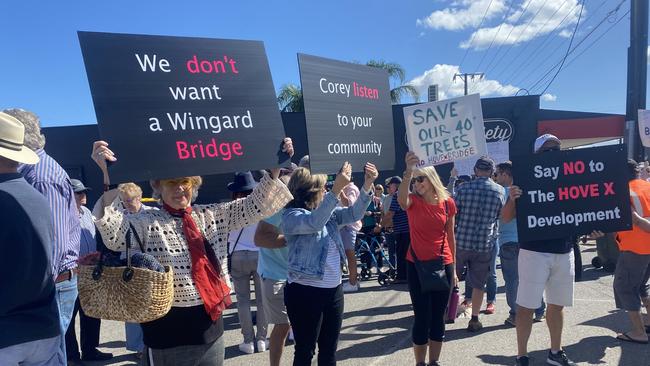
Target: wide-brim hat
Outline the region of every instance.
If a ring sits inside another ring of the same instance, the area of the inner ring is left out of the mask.
[[[245,172],[236,172],[233,181],[227,185],[228,190],[232,192],[242,192],[249,191],[253,190],[258,183],[254,179],[252,174],[249,170]]]
[[[91,190],[91,188],[85,186],[80,180],[76,179],[70,179],[70,180],[73,190],[74,193],[79,193],[84,192],[84,193]]]
[[[15,118],[5,113],[0,112],[0,156],[10,160],[25,164],[33,165],[39,162],[39,158],[36,153],[24,145],[24,125]]]

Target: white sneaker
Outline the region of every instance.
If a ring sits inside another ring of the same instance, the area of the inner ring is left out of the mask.
[[[252,342],[248,343],[244,342],[244,343],[239,344],[239,350],[244,353],[247,354],[253,354],[254,352],[254,343]]]
[[[258,340],[257,343],[257,352],[265,352],[268,348],[269,343],[268,340]]]
[[[353,285],[349,282],[347,282],[343,284],[343,292],[345,293],[352,292],[356,292],[358,291],[360,287],[360,283],[358,281],[356,285]]]

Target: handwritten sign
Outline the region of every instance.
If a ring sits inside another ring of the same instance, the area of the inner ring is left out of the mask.
[[[520,186],[523,193],[516,203],[519,239],[523,242],[557,238],[590,233],[594,230],[606,232],[631,230],[631,217],[626,154],[622,145],[594,148],[547,152],[513,159],[513,175],[516,185]]]
[[[641,139],[641,141],[644,147],[650,147],[650,110],[638,110],[638,122],[639,132]]]
[[[117,182],[232,172],[242,170],[269,168],[284,164],[288,157],[279,152],[284,133],[263,42],[251,41],[79,32],[79,37],[102,140],[107,140],[119,159],[111,168],[111,179]]]
[[[298,54],[300,75],[305,108],[305,113],[311,169],[315,172],[328,173],[338,172],[343,161],[350,162],[354,171],[362,171],[366,162],[372,162],[381,170],[393,170],[395,161],[394,132],[387,71],[377,68],[302,54]]]
[[[437,165],[487,154],[484,126],[480,98],[477,93],[469,96],[416,105],[404,108],[404,116],[406,125],[409,147],[422,160],[418,166]]]

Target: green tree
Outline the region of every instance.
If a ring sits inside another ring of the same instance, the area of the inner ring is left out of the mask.
[[[367,66],[375,67],[386,70],[388,72],[391,83],[391,87],[390,94],[392,104],[399,104],[404,96],[411,96],[417,103],[419,100],[419,92],[412,84],[405,84],[405,71],[402,66],[396,63],[390,63],[383,60],[371,60],[366,63]]]
[[[303,96],[302,91],[300,87],[294,84],[286,84],[281,87],[278,95],[277,100],[279,107],[282,112],[304,112],[304,107]]]

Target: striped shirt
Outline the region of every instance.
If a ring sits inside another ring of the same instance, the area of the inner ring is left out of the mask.
[[[396,233],[409,233],[409,228],[408,219],[406,211],[402,210],[398,202],[398,192],[395,192],[392,198],[390,207],[390,211],[394,212],[393,220],[393,231]]]
[[[290,273],[288,281],[290,283],[297,283],[302,285],[320,288],[335,288],[341,284],[341,278],[342,274],[341,269],[341,259],[335,242],[329,236],[329,245],[324,270],[324,274],[322,280],[312,279],[293,278]]]
[[[83,256],[93,252],[97,251],[96,234],[96,230],[93,216],[89,209],[84,206],[80,206],[80,242],[79,257],[83,257]]]
[[[80,244],[80,221],[69,176],[61,166],[43,150],[39,148],[36,152],[41,161],[35,165],[21,165],[18,170],[28,183],[45,196],[51,209],[54,229],[53,234],[54,240],[51,246],[52,250],[52,272],[55,277],[60,273],[77,267],[77,263]]]

